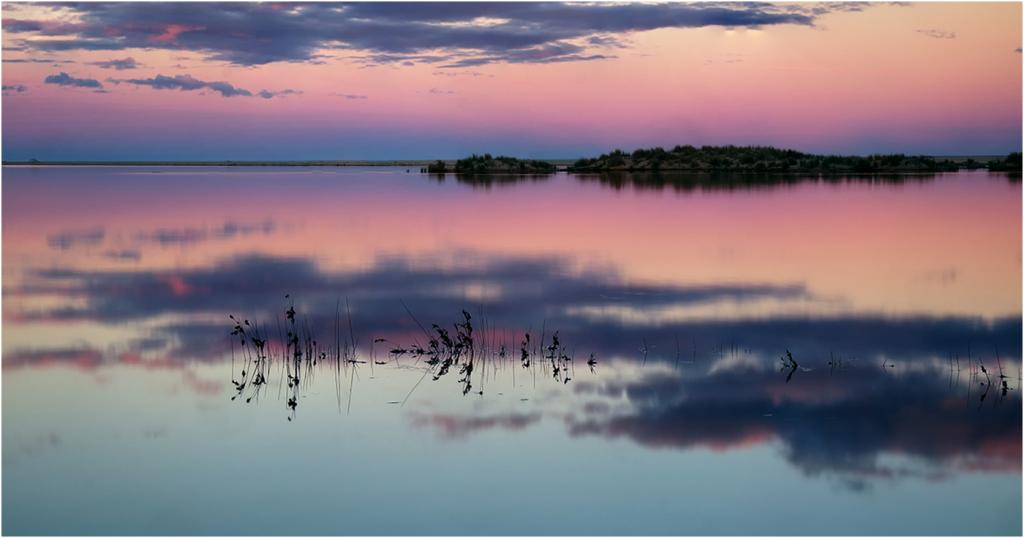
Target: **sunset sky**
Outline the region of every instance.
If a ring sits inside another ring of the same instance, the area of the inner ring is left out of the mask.
[[[823,153],[1003,154],[1021,149],[1021,3],[797,4],[578,4],[524,3],[460,4],[128,3],[70,5],[3,3],[3,159],[27,159],[404,159],[457,158],[476,151],[544,158],[573,158],[609,150],[682,144],[765,144]]]

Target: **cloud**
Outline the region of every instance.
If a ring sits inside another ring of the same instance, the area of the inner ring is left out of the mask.
[[[54,84],[64,86],[95,88],[102,88],[102,84],[98,81],[94,79],[90,79],[86,78],[82,79],[74,77],[65,72],[60,72],[59,74],[47,76],[44,80],[44,83],[49,84]]]
[[[1020,47],[1016,48],[1015,51],[1016,53],[1020,53],[1022,52],[1022,48]]]
[[[270,99],[276,97],[284,97],[292,95],[300,95],[303,93],[301,90],[287,89],[279,91],[272,91],[264,89],[257,93],[258,96],[265,99]]]
[[[627,46],[623,39],[615,36],[599,34],[591,36],[586,39],[586,43],[600,47],[620,48],[624,48]]]
[[[168,76],[159,74],[154,77],[146,79],[111,79],[110,81],[116,83],[125,83],[150,87],[157,90],[172,90],[191,91],[207,89],[220,93],[224,97],[244,96],[249,97],[253,95],[250,91],[236,87],[229,83],[220,81],[210,82],[203,81],[186,74],[182,75]]]
[[[17,35],[26,47],[39,51],[159,49],[194,52],[211,59],[238,65],[259,65],[274,62],[316,62],[328,50],[348,50],[365,56],[366,60],[379,63],[427,62],[459,67],[499,62],[540,63],[601,60],[611,56],[594,53],[590,47],[619,47],[628,33],[670,28],[735,27],[768,27],[778,25],[813,25],[818,17],[834,11],[860,11],[866,6],[856,3],[829,5],[714,4],[510,3],[327,3],[295,4],[231,3],[195,5],[172,3],[86,3],[61,5],[73,22],[8,18],[2,22],[5,32]]]
[[[804,6],[793,6],[792,9],[801,9],[808,13],[818,16],[824,15],[835,12],[860,12],[871,6],[872,2],[857,1],[841,2],[828,2],[812,4],[808,4]],[[890,2],[887,4],[902,6],[909,5],[905,2]]]
[[[476,56],[455,61],[440,67],[445,68],[478,66],[494,63],[555,63],[609,59],[614,58],[614,56],[599,54],[583,54],[587,47],[565,42],[556,42],[540,46],[502,51],[495,54]]]
[[[432,73],[433,76],[456,77],[456,76],[471,77],[484,77],[493,78],[493,75],[488,75],[484,73],[479,71],[465,70],[459,71],[437,71]]]
[[[2,88],[3,93],[8,93],[12,92],[17,93],[22,93],[27,91],[27,87],[23,85],[19,84],[13,85],[3,85]]]
[[[332,92],[328,95],[332,96],[341,97],[350,100],[364,100],[368,99],[368,95],[356,94],[349,94]]]
[[[171,76],[159,74],[151,78],[141,79],[108,79],[111,83],[119,84],[124,83],[150,87],[157,90],[175,90],[185,91],[210,90],[218,93],[224,97],[250,97],[254,96],[253,92],[223,81],[204,81],[187,74]],[[277,91],[263,89],[254,95],[266,99],[303,94],[301,90],[288,89]]]
[[[131,56],[123,59],[115,59],[104,61],[92,62],[91,65],[95,65],[105,69],[126,70],[139,68],[141,64],[139,64]]]
[[[70,64],[75,62],[71,60],[48,59],[38,58],[34,58],[28,59],[24,58],[8,59],[6,58],[1,61],[4,63],[29,63],[50,64],[56,66],[60,64]]]
[[[931,38],[940,39],[956,39],[956,33],[954,32],[936,29],[919,29],[915,31]]]

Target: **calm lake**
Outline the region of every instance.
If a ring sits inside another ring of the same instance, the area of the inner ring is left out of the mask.
[[[1021,182],[984,171],[907,178],[708,182],[708,178],[580,177],[456,179],[391,168],[9,167],[3,168],[3,533],[8,534],[1021,534]],[[263,362],[252,338],[265,342]]]

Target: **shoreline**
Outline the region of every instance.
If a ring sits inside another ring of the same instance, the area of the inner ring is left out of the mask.
[[[585,176],[636,174],[653,175],[699,175],[718,176],[729,175],[752,176],[778,176],[809,175],[827,177],[833,176],[928,175],[966,171],[987,171],[995,173],[1020,173],[1012,170],[989,170],[985,167],[946,169],[881,169],[869,171],[809,169],[779,170],[683,168],[645,169],[628,169],[574,170],[563,165],[552,171],[525,171],[491,170],[468,172],[457,172],[453,170],[442,172],[428,172],[423,170],[421,165],[408,162],[346,163],[320,163],[316,162],[290,163],[254,163],[150,162],[65,162],[39,163],[5,162],[0,166],[14,168],[117,168],[138,167],[171,168],[357,168],[365,167],[396,168],[406,167],[408,173],[435,176],[547,176],[563,173]]]
[[[437,159],[425,160],[312,160],[278,161],[93,161],[76,160],[56,161],[3,161],[0,166],[7,167],[167,167],[406,167],[420,169],[437,162]],[[780,170],[745,168],[679,168],[669,167],[657,169],[621,167],[586,170],[573,170],[573,159],[536,159],[556,166],[556,171],[533,171],[523,172],[516,170],[495,169],[476,172],[497,175],[543,175],[559,172],[571,172],[581,174],[608,173],[730,173],[753,174],[844,174],[859,173],[864,174],[885,173],[912,174],[955,170],[941,170],[925,168],[903,168],[879,169],[863,172],[848,170],[826,170],[813,168]],[[964,164],[971,158],[980,165],[1003,157],[993,155],[959,156],[929,156],[935,159],[941,159],[954,164]],[[454,174],[453,169],[443,172],[422,172],[433,174],[443,173]],[[443,160],[448,164],[458,160]],[[986,169],[982,166],[976,169]]]
[[[375,167],[421,167],[434,161],[405,160],[383,161],[319,161],[311,160],[309,161],[36,161],[3,161],[1,166],[38,167],[90,167],[147,166],[186,167]]]

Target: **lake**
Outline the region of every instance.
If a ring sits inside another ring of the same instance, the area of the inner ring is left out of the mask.
[[[430,176],[403,168],[5,167],[3,173],[3,532],[7,534],[517,534],[935,534],[1016,535],[1021,533],[1021,185],[1019,179],[982,171],[891,178],[765,179],[638,175],[462,178]]]

